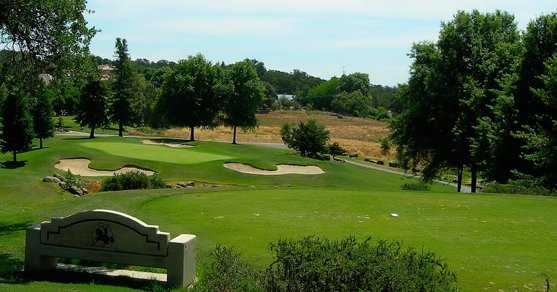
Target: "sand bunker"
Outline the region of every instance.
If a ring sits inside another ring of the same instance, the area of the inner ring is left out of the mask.
[[[190,148],[195,146],[188,145],[178,141],[174,142],[175,141],[170,142],[166,140],[142,140],[143,145],[144,144],[151,145],[161,145],[174,148]]]
[[[245,164],[239,163],[225,163],[224,167],[235,171],[248,174],[259,175],[282,175],[293,174],[314,175],[323,174],[324,172],[322,169],[316,166],[309,166],[287,165],[277,165],[277,170],[272,171],[260,169]]]
[[[86,159],[61,159],[55,166],[55,168],[65,171],[69,171],[73,174],[84,176],[90,176],[94,177],[99,176],[110,176],[137,171],[149,176],[154,175],[154,172],[133,167],[124,167],[118,170],[114,171],[102,171],[96,170],[89,168],[90,160]]]

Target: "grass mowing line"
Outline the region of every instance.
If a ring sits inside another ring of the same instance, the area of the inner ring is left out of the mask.
[[[178,149],[161,147],[157,145],[144,145],[133,143],[99,142],[85,142],[80,144],[84,147],[99,150],[107,153],[113,155],[137,159],[171,163],[180,164],[193,164],[210,161],[230,159],[232,157],[224,155],[203,152],[195,148],[188,148]]]

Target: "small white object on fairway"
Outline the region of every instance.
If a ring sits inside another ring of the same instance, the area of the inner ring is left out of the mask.
[[[399,217],[399,214],[395,213],[391,213],[391,215],[390,213],[391,217]]]
[[[170,143],[158,142],[155,140],[142,140],[142,143],[148,145],[160,145],[169,147],[174,148],[190,148],[194,147],[194,146],[181,143]]]
[[[56,165],[55,163],[55,168],[64,171],[69,171],[73,174],[83,176],[91,177],[112,176],[118,174],[133,172],[139,172],[143,173],[148,176],[156,174],[152,171],[145,170],[134,167],[124,167],[118,170],[114,171],[102,171],[96,170],[89,168],[90,160],[86,159],[61,159]]]
[[[322,169],[316,166],[310,166],[288,165],[277,165],[277,170],[272,171],[268,170],[259,169],[249,165],[240,163],[225,163],[224,167],[235,171],[248,174],[259,175],[264,175],[268,176],[277,175],[298,174],[307,175],[317,175],[325,173]]]

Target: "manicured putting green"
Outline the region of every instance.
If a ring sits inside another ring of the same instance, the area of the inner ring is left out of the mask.
[[[195,148],[183,149],[174,149],[162,146],[148,145],[130,143],[100,142],[94,141],[96,142],[89,142],[81,143],[82,146],[88,148],[102,151],[112,155],[136,159],[181,164],[196,164],[210,161],[230,159],[234,157],[224,155],[204,152],[200,151]]]

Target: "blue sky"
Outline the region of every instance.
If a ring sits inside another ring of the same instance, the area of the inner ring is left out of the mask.
[[[87,16],[89,23],[101,30],[94,39],[91,46],[92,53],[109,58],[113,57],[115,37],[127,38],[132,58],[179,60],[193,54],[202,53],[211,60],[229,63],[248,58],[255,58],[265,63],[267,67],[289,72],[298,69],[326,79],[344,72],[364,72],[370,74],[371,81],[376,84],[393,85],[407,81],[410,60],[407,56],[412,43],[424,40],[436,40],[441,21],[449,20],[457,10],[478,9],[482,11],[505,10],[514,14],[521,30],[532,19],[539,15],[557,11],[557,2],[553,0],[459,0],[414,0],[341,0],[199,0],[89,0],[87,7],[95,12]]]

